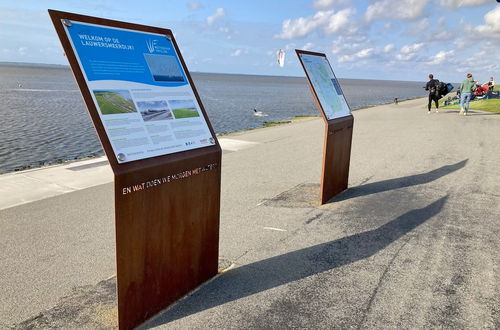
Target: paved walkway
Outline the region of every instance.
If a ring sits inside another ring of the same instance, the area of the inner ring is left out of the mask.
[[[500,274],[499,270],[500,232],[500,116],[474,111],[470,117],[458,116],[456,109],[428,115],[422,99],[354,111],[355,119],[349,190],[325,206],[317,206],[322,145],[323,123],[320,119],[232,134],[221,138],[223,147],[220,255],[222,264],[234,264],[231,270],[217,277],[146,324],[143,328],[194,329],[317,328],[399,329],[403,328],[492,329],[500,327]],[[0,176],[0,328],[112,328],[116,323],[112,175],[103,158]]]

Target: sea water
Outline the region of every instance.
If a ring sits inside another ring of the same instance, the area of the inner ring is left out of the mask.
[[[104,154],[78,88],[69,68],[31,65],[0,65],[0,174],[26,168]],[[306,78],[296,77],[260,76],[204,73],[191,73],[194,83],[214,129],[217,134],[258,127],[267,121],[281,120],[298,116],[318,116],[318,111],[315,107]],[[396,97],[400,100],[426,95],[421,82],[413,82],[345,79],[339,79],[340,83],[351,109],[358,109],[363,107],[391,102]],[[267,116],[255,116],[253,109],[267,114]]]

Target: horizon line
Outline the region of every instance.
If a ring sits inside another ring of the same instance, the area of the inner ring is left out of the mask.
[[[56,64],[50,63],[28,62],[20,62],[4,61],[0,61],[0,66],[6,66],[10,65],[12,66],[43,67],[50,68],[71,69],[70,64]],[[286,75],[282,75],[268,74],[270,75],[263,74],[241,73],[214,72],[197,71],[189,71],[189,73],[202,74],[208,74],[231,75],[243,75],[250,76],[273,77],[301,78],[308,78],[305,76]],[[425,82],[425,80],[405,80],[383,79],[357,78],[340,77],[338,79],[360,80],[381,81],[407,82]]]

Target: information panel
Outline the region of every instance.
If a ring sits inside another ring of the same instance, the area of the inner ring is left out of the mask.
[[[328,120],[334,119],[350,115],[351,112],[342,91],[330,65],[325,55],[321,54],[316,55],[298,52],[299,57],[309,80],[312,86],[326,118]]]
[[[212,135],[172,42],[168,36],[158,34],[90,24],[71,20],[65,22],[64,27],[81,69],[118,163],[122,163],[214,145],[215,141]]]

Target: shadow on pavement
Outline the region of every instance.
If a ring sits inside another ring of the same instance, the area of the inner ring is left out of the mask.
[[[320,273],[367,258],[372,256],[431,218],[440,213],[449,197],[445,196],[423,208],[412,210],[375,229],[284,254],[239,267],[217,277],[183,300],[144,325],[140,328],[146,329],[157,326],[242,298]],[[440,176],[462,167],[466,162],[461,162],[445,169],[436,170]],[[435,173],[431,178],[439,176]],[[427,179],[430,174],[426,174]]]
[[[481,111],[482,112],[476,111],[471,111],[469,110],[470,114],[474,116],[496,116],[500,115],[500,113],[496,113]]]
[[[467,159],[451,165],[446,165],[431,171],[425,173],[392,179],[366,184],[349,188],[339,195],[330,200],[327,204],[359,197],[397,189],[429,183],[454,172],[464,167],[468,161],[468,159]]]
[[[484,111],[473,110],[469,110],[470,115],[479,116],[487,116],[494,115],[492,116],[499,115],[500,115],[500,113],[496,113]],[[458,115],[460,110],[459,109],[455,109],[451,110],[445,109],[443,109],[447,111],[441,111],[441,107],[440,110],[440,112],[449,113],[454,113]]]

